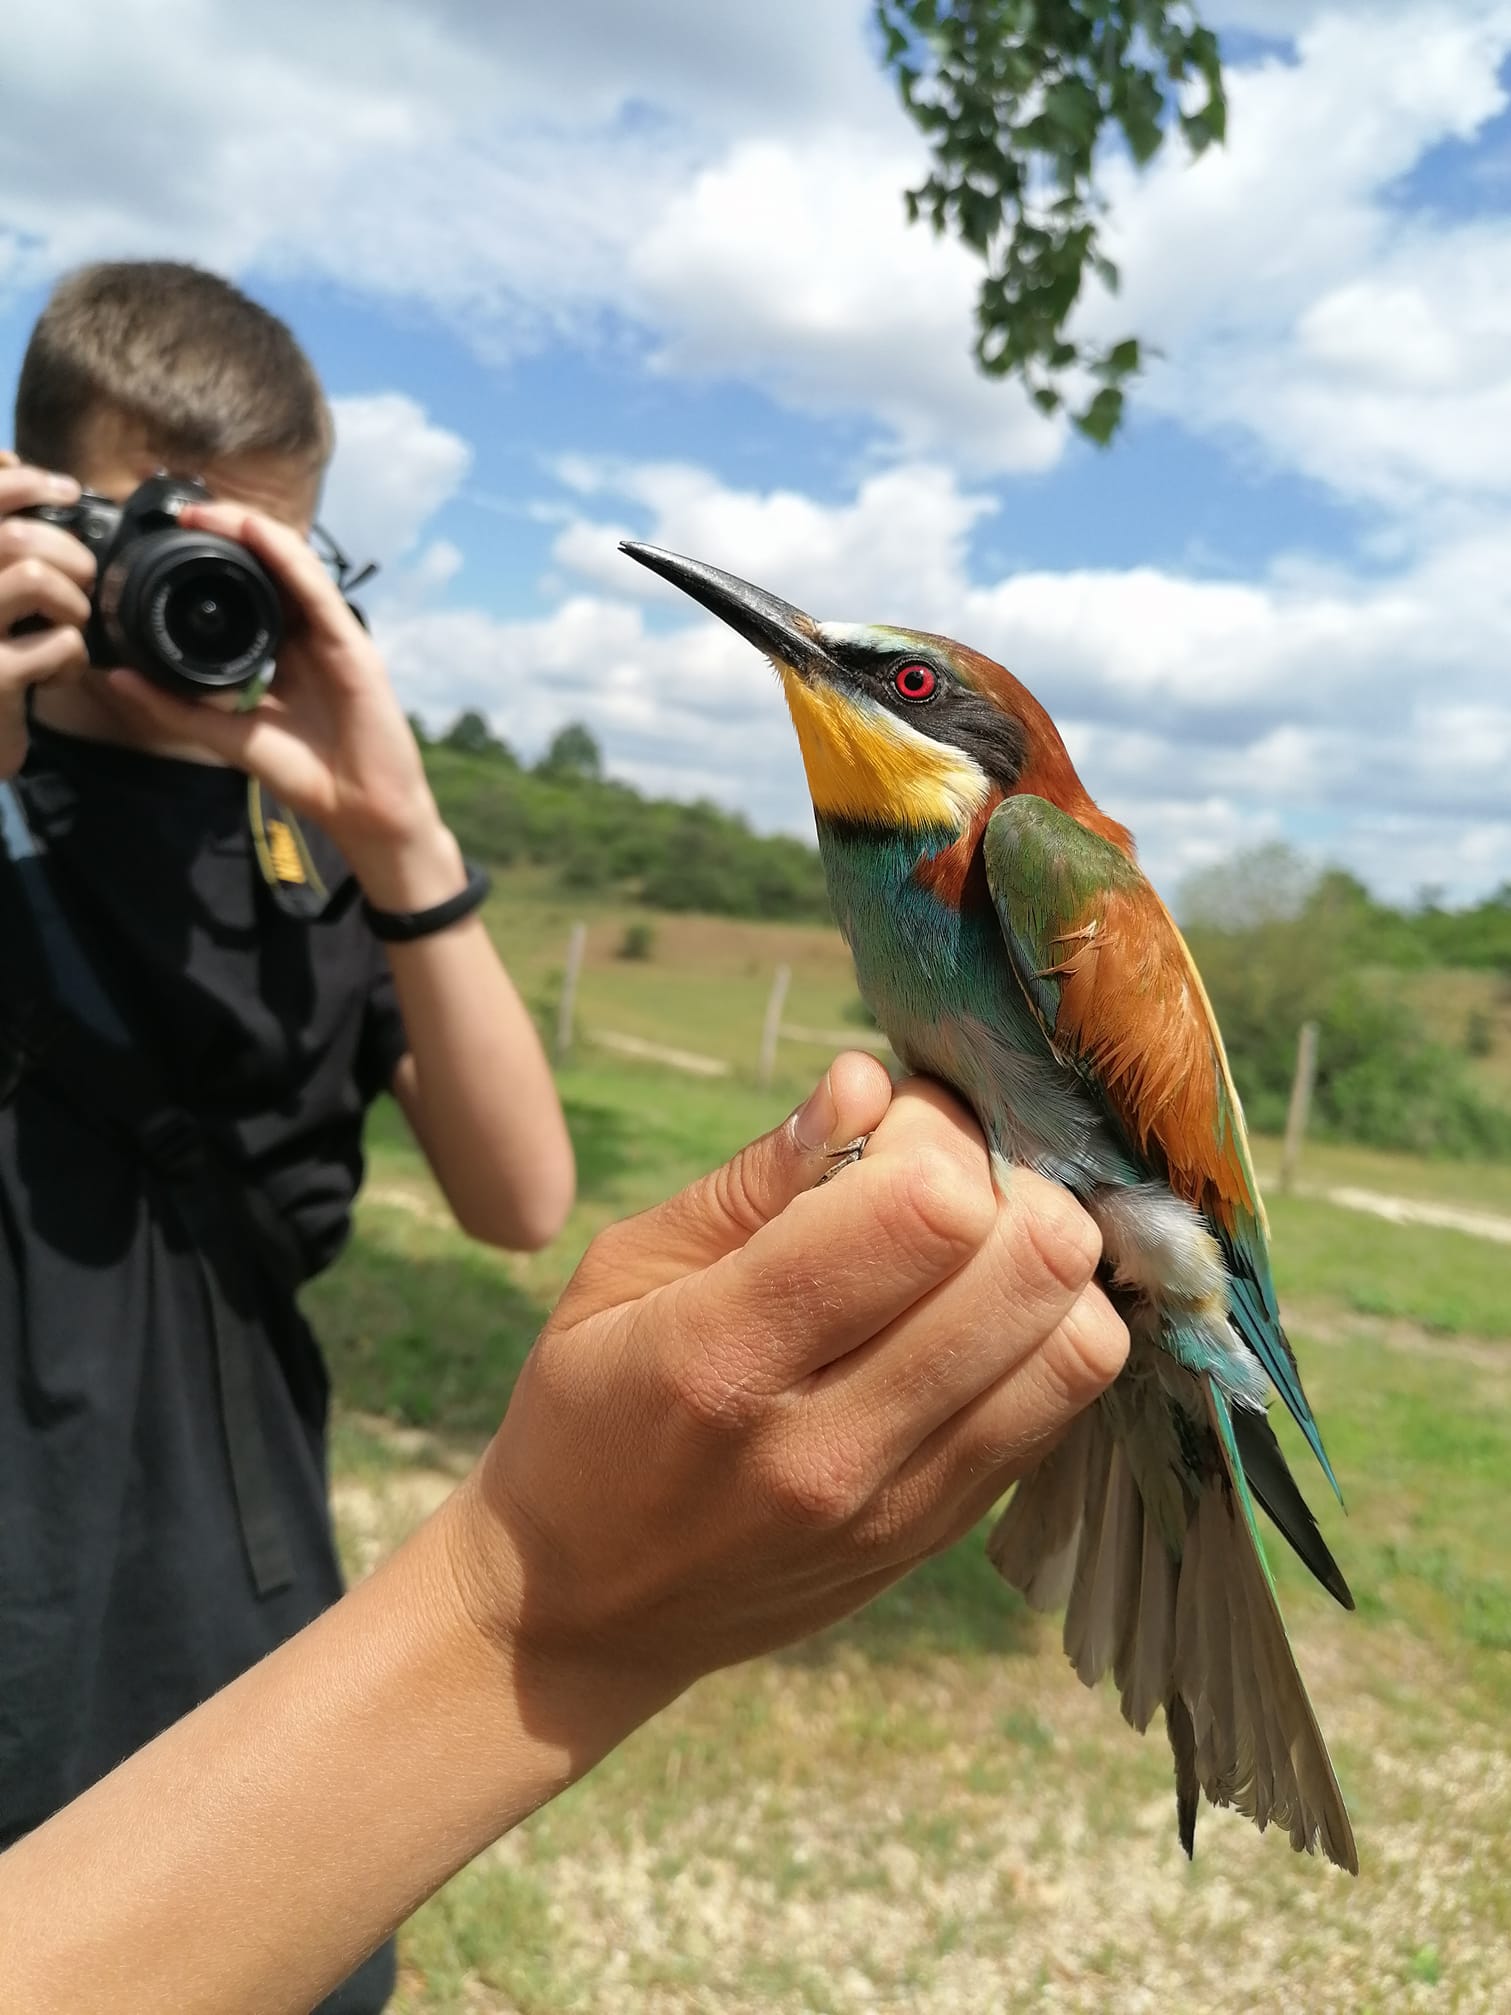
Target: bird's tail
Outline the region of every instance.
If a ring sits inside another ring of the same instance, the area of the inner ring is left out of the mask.
[[[1053,1453],[1022,1481],[990,1540],[989,1555],[1002,1576],[1040,1610],[1066,1606],[1064,1649],[1087,1686],[1113,1670],[1125,1718],[1141,1733],[1161,1707],[1174,1756],[1181,1844],[1192,1853],[1199,1789],[1215,1805],[1231,1805],[1264,1828],[1273,1821],[1287,1829],[1294,1848],[1316,1851],[1355,1874],[1358,1863],[1352,1829],[1325,1745],[1293,1656],[1269,1577],[1224,1398],[1194,1378],[1190,1397],[1208,1416],[1188,1424],[1208,1447],[1186,1483],[1160,1444],[1169,1433],[1170,1397],[1156,1380],[1120,1388],[1085,1412]],[[1139,1462],[1136,1443],[1143,1409],[1158,1407],[1159,1461]]]

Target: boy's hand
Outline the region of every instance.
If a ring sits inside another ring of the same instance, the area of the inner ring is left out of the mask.
[[[89,593],[96,571],[94,556],[70,531],[15,514],[41,504],[66,505],[77,501],[81,487],[75,479],[23,465],[11,451],[0,450],[0,779],[13,776],[26,755],[26,697],[30,687],[53,680],[76,678],[88,665],[83,629],[90,615]],[[12,626],[29,617],[42,617],[51,628],[12,638]]]
[[[874,1058],[840,1057],[804,1111],[670,1202],[599,1234],[526,1363],[503,1424],[461,1504],[456,1569],[473,1615],[531,1671],[549,1674],[566,1741],[612,1740],[703,1673],[787,1643],[848,1613],[968,1530],[1119,1372],[1128,1345],[1124,1328],[1092,1279],[1101,1245],[1093,1224],[1063,1190],[1022,1170],[999,1198],[979,1128],[949,1094],[925,1081],[892,1089]],[[862,1161],[816,1189],[830,1152],[869,1131]]]
[[[462,855],[439,815],[414,739],[375,647],[310,546],[296,531],[242,505],[208,504],[184,509],[181,523],[238,541],[262,561],[280,588],[287,627],[271,689],[253,710],[237,714],[174,698],[128,670],[109,672],[111,686],[157,725],[256,776],[290,808],[315,820],[341,848],[369,899],[382,908],[419,909],[443,901],[463,885]]]

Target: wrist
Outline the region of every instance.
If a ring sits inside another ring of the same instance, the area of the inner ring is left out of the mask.
[[[367,901],[378,910],[407,912],[428,909],[451,898],[464,886],[467,871],[459,845],[432,802],[427,814],[417,819],[411,829],[381,838],[345,842],[343,849]]]
[[[563,1617],[560,1577],[539,1532],[528,1529],[524,1515],[500,1499],[486,1479],[488,1457],[445,1506],[450,1574],[456,1607],[469,1618],[472,1632],[514,1695],[525,1725],[562,1758],[562,1785],[584,1775],[631,1734],[683,1692],[693,1676],[675,1682],[663,1672],[647,1673],[616,1653],[610,1634],[572,1628]]]

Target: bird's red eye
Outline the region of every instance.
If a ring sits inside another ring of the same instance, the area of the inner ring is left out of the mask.
[[[894,688],[900,697],[913,702],[922,702],[932,697],[937,687],[937,676],[931,668],[921,663],[911,663],[900,668],[894,675]]]

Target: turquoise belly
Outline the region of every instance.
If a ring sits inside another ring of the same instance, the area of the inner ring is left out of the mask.
[[[1082,1193],[1100,1183],[1137,1181],[1139,1173],[1116,1141],[1075,1073],[1055,1058],[1012,973],[990,902],[968,903],[959,911],[912,878],[918,862],[949,844],[954,834],[889,835],[856,829],[820,829],[820,844],[836,920],[852,951],[860,992],[906,1067],[951,1084],[974,1109],[996,1154],[1008,1162],[1028,1165]]]

